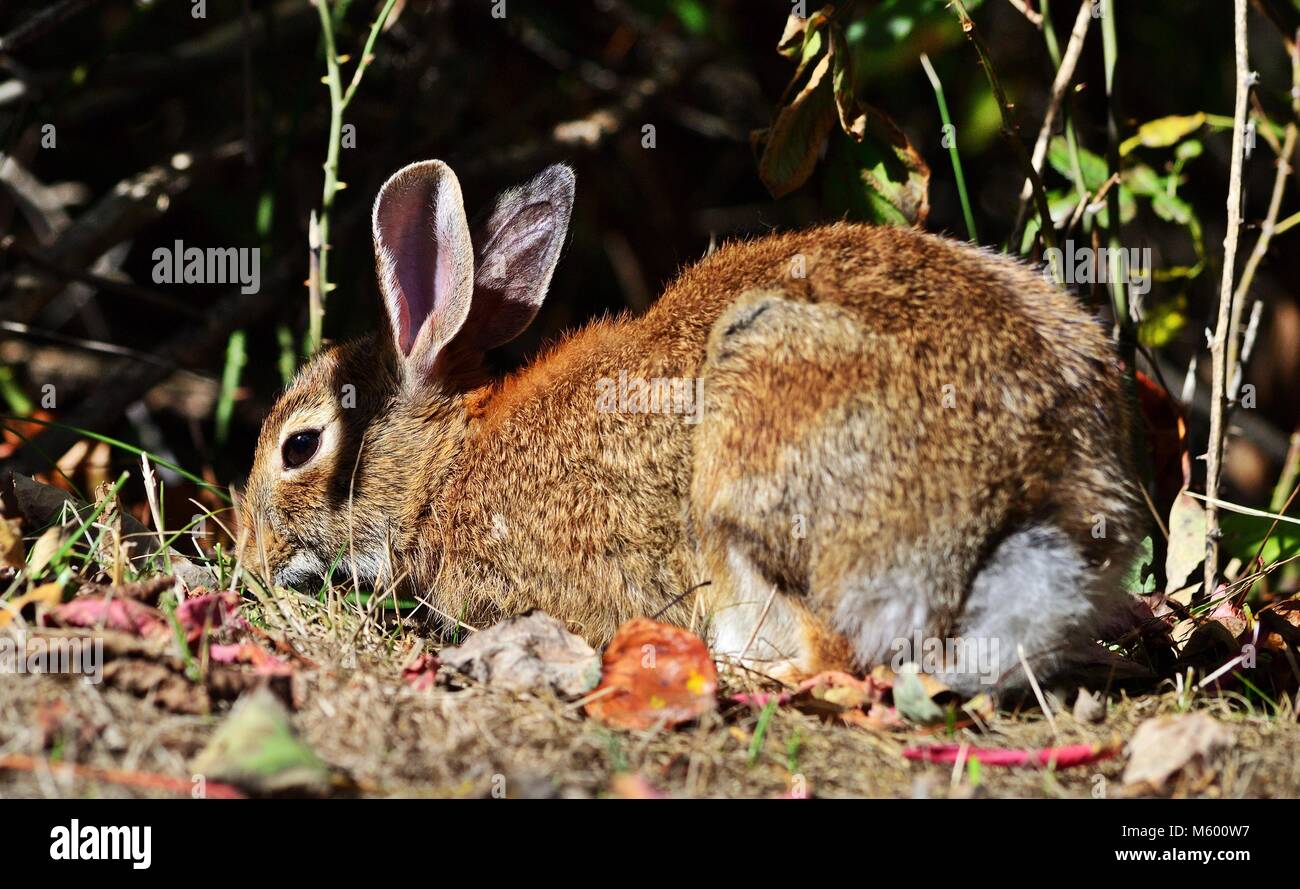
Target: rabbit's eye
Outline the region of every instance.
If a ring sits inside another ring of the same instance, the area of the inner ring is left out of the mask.
[[[296,468],[306,463],[317,452],[320,442],[320,432],[316,430],[308,430],[295,433],[289,436],[282,445],[282,455],[284,463],[287,468]]]

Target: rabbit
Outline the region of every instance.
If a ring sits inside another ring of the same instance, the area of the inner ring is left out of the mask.
[[[726,244],[684,270],[645,314],[596,320],[560,340],[516,373],[498,379],[485,370],[484,353],[522,333],[541,307],[565,240],[575,191],[573,171],[559,164],[499,196],[480,225],[469,227],[456,175],[438,160],[401,168],[380,189],[371,215],[378,279],[387,324],[376,334],[329,348],[304,367],[265,419],[244,496],[242,564],[282,587],[314,581],[337,563],[339,576],[374,584],[404,583],[440,619],[478,628],[534,607],[547,611],[599,647],[629,618],[649,616],[701,630],[720,661],[787,681],[817,673],[915,661],[962,693],[1017,687],[1026,680],[1020,664],[1055,673],[1130,599],[1123,582],[1144,532],[1129,454],[1130,407],[1120,363],[1098,321],[1039,272],[1008,257],[911,228],[840,223]]]

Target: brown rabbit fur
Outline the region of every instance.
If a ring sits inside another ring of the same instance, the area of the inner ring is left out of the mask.
[[[593,322],[505,380],[484,376],[482,353],[522,331],[541,303],[564,236],[573,189],[572,173],[556,167],[501,198],[487,223],[470,236],[453,173],[428,161],[395,174],[375,203],[376,248],[391,330],[328,350],[305,368],[265,421],[245,498],[245,565],[285,585],[322,574],[337,557],[363,582],[402,580],[438,614],[478,627],[534,606],[562,619],[598,646],[631,616],[652,615],[705,630],[716,652],[786,678],[827,668],[865,668],[898,654],[900,639],[966,637],[995,640],[996,651],[981,673],[947,661],[937,671],[958,688],[1015,683],[1020,647],[1049,672],[1125,598],[1119,581],[1143,532],[1129,479],[1127,403],[1117,362],[1098,324],[1039,274],[1007,258],[915,230],[842,224],[728,244],[684,271],[645,315]],[[614,380],[699,380],[704,402],[691,414],[601,402]],[[289,437],[314,430],[299,448],[309,459],[291,468]]]

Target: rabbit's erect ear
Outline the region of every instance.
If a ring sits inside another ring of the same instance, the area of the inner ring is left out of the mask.
[[[406,359],[407,367],[421,377],[433,372],[440,352],[462,327],[470,310],[474,272],[473,250],[458,180],[448,165],[434,159],[409,165],[394,174],[381,188],[373,209],[372,226],[379,282],[398,355]]]
[[[552,165],[528,182],[501,194],[484,220],[475,227],[476,270],[473,303],[463,336],[471,338],[478,349],[488,349],[514,339],[529,325],[543,302],[567,233],[575,188],[574,172],[565,165]]]

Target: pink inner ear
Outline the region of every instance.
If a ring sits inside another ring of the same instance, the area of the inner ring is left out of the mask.
[[[409,354],[421,327],[435,308],[437,275],[446,276],[445,263],[439,262],[438,235],[433,222],[436,209],[436,188],[434,184],[421,182],[402,186],[399,193],[388,197],[382,211],[381,242],[388,251],[395,291],[387,295],[394,315],[398,344],[403,354]]]

